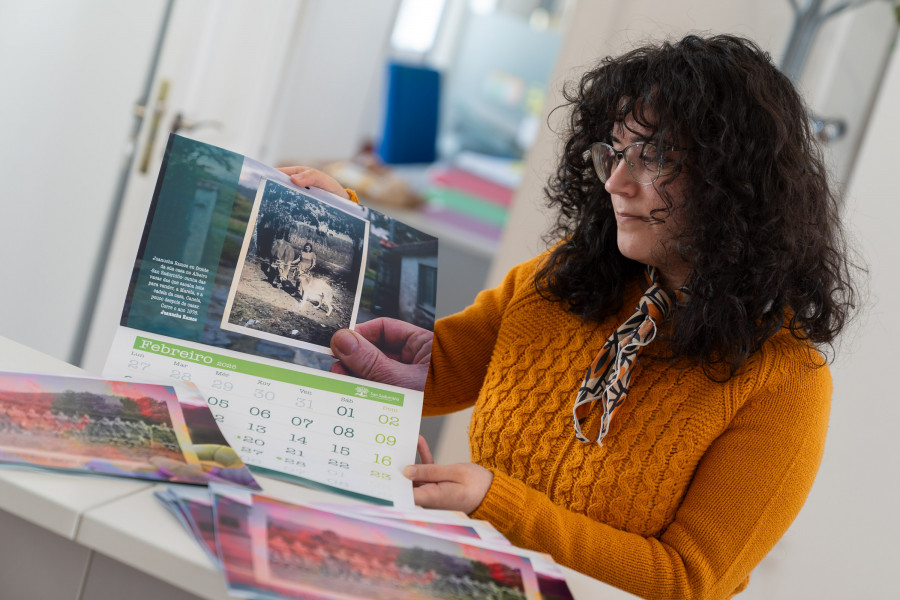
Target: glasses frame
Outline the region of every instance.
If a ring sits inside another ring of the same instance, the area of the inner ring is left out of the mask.
[[[665,152],[681,149],[673,147],[667,147],[663,149],[663,153],[657,163],[657,168],[656,173],[651,181],[647,182],[639,181],[632,170],[632,165],[625,158],[625,154],[632,146],[642,146],[648,144],[656,146],[656,144],[646,141],[636,141],[626,146],[620,150],[616,150],[613,146],[605,142],[594,142],[590,148],[591,156],[594,169],[601,183],[606,183],[621,161],[624,160],[630,177],[637,183],[644,186],[654,184],[659,178],[662,172],[662,165]],[[603,148],[608,148],[613,154],[614,163],[611,169],[609,177],[605,175],[600,160],[603,152]]]

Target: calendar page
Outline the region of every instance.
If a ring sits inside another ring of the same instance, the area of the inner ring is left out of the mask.
[[[224,435],[246,464],[264,473],[382,504],[412,505],[412,487],[400,470],[414,461],[422,406],[422,392],[335,372],[329,341],[334,333],[383,316],[433,330],[436,289],[437,239],[374,211],[315,188],[297,188],[284,174],[251,159],[217,147],[172,134],[169,141],[141,241],[118,330],[104,369],[105,376],[161,381],[192,381],[203,393]]]

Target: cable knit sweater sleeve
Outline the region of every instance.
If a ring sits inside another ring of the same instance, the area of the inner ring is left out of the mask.
[[[424,395],[424,416],[442,415],[464,409],[474,404],[481,388],[495,344],[503,313],[518,287],[529,285],[533,274],[533,260],[511,270],[498,287],[480,292],[473,304],[462,312],[441,319],[436,322],[430,369]]]
[[[645,536],[618,529],[556,504],[545,494],[493,466],[494,481],[486,497],[471,517],[488,520],[517,545],[549,552],[560,563],[645,598],[727,598],[744,588],[750,571],[777,542],[800,510],[812,485],[822,455],[830,405],[831,381],[827,367],[811,368],[809,350],[788,335],[779,335],[752,359],[752,375],[739,376],[729,388],[721,431],[702,455],[672,521],[656,536]]]

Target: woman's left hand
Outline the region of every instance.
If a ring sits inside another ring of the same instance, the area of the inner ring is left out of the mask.
[[[339,330],[332,335],[331,350],[338,361],[332,365],[331,372],[354,375],[373,381],[424,391],[431,357],[433,332],[396,319],[380,317],[357,325],[354,330]]]
[[[420,464],[407,466],[403,471],[404,475],[412,481],[415,504],[427,508],[461,511],[470,515],[481,503],[493,482],[493,473],[481,466],[471,463],[459,463],[452,465]]]

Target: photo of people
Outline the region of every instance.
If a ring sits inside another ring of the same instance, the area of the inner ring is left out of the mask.
[[[219,434],[214,443],[194,444],[176,388],[168,386],[65,376],[9,373],[0,373],[0,463],[31,467],[205,485],[210,481],[226,482],[259,489],[247,468]],[[185,403],[193,421],[203,423],[206,419],[201,410],[213,418],[205,403],[196,410],[190,408],[198,403],[193,398]]]
[[[6,452],[33,459],[48,466],[66,466],[83,464],[83,457],[100,457],[114,462],[124,468],[138,468],[155,460],[184,461],[168,416],[143,413],[138,409],[133,418],[121,418],[127,409],[120,400],[116,408],[105,398],[97,397],[98,403],[94,405],[93,399],[63,392],[49,403],[32,401],[36,398],[16,394],[0,396],[0,447]],[[144,403],[152,411],[160,406],[150,399]],[[105,408],[113,408],[108,414]]]
[[[262,570],[273,582],[298,591],[338,592],[352,597],[389,599],[454,598],[506,598],[510,600],[527,598],[521,570],[507,563],[509,555],[486,550],[480,556],[467,556],[468,547],[443,539],[344,518],[331,513],[283,511],[287,518],[270,517],[266,526],[267,561]],[[280,513],[276,506],[269,509],[275,514]]]
[[[262,177],[221,323],[221,328],[260,338],[327,353],[332,334],[339,329],[353,327],[356,321],[365,270],[365,251],[368,244],[369,222],[280,183]]]
[[[101,466],[101,462],[110,468],[138,472],[155,472],[158,465],[187,462],[169,408],[169,402],[178,402],[171,388],[100,382],[77,379],[67,381],[54,377],[5,374],[0,379],[0,446],[4,460],[59,468],[82,467],[89,469]]]
[[[481,545],[464,543],[414,530],[393,527],[304,506],[289,504],[255,494],[250,505],[218,494],[216,498],[217,532],[222,563],[232,590],[267,594],[272,597],[334,598],[401,599],[502,598],[512,600],[538,597],[537,579],[528,559]]]

